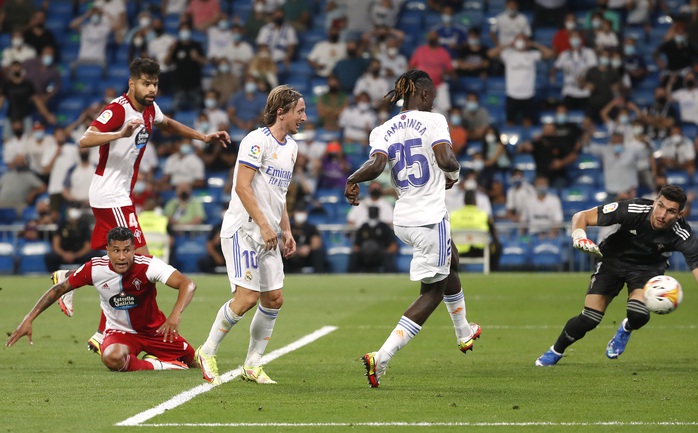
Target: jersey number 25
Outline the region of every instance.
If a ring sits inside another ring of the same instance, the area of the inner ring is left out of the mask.
[[[410,185],[417,187],[421,187],[428,182],[430,175],[428,161],[425,155],[418,153],[412,153],[412,149],[422,147],[422,142],[421,138],[413,138],[405,141],[405,143],[395,143],[390,146],[388,150],[389,159],[394,162],[391,172],[392,176],[397,187],[401,189],[406,189]],[[406,174],[400,174],[404,170],[408,170],[411,172]],[[417,165],[417,170],[411,170],[414,165]]]

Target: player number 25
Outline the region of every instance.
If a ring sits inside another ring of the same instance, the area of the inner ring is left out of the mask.
[[[417,148],[421,148],[422,144],[421,138],[415,138],[404,141],[406,143],[395,143],[390,146],[388,150],[388,155],[390,160],[394,160],[395,162],[392,168],[392,176],[397,186],[402,189],[406,189],[410,185],[420,187],[426,184],[430,176],[427,157],[419,153],[412,153],[412,149]],[[405,169],[409,170],[406,176],[399,174]],[[417,164],[417,170],[411,169]]]

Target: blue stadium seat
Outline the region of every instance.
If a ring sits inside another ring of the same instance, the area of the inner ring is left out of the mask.
[[[15,249],[12,243],[8,242],[0,242],[0,274],[9,274],[14,273],[15,263]]]
[[[206,254],[206,249],[205,242],[197,241],[187,240],[183,242],[177,242],[175,248],[175,260],[180,271],[184,273],[192,273],[199,272],[198,263],[198,259]]]
[[[102,76],[102,67],[98,65],[80,65],[76,67],[75,75],[76,79],[84,81],[97,81],[101,80]],[[109,68],[111,71],[112,67]]]
[[[573,187],[564,188],[560,193],[560,197],[563,207],[566,203],[573,202],[587,202],[591,200],[595,189],[593,186],[589,185],[580,184]]]
[[[541,270],[546,270],[563,271],[567,256],[565,246],[562,241],[558,239],[552,240],[533,240],[531,262],[534,269]]]
[[[13,207],[0,207],[0,224],[11,224],[18,219],[17,210]]]
[[[331,273],[346,273],[348,269],[349,259],[349,255],[351,251],[351,248],[347,246],[336,246],[327,249],[327,257],[330,267]]]
[[[185,125],[193,125],[198,116],[198,112],[192,110],[190,111],[180,111],[175,114],[175,120],[184,124]]]
[[[535,171],[536,167],[535,159],[531,154],[525,153],[518,153],[513,156],[512,166],[517,169],[524,171]]]
[[[469,9],[459,13],[455,16],[455,21],[468,28],[475,27],[479,27],[483,25],[484,19],[484,14],[482,10]]]
[[[57,108],[59,112],[68,111],[80,111],[86,108],[86,98],[82,95],[76,95],[70,96],[62,97],[58,104]]]
[[[518,241],[508,241],[503,243],[502,248],[502,255],[500,259],[500,269],[517,270],[521,270],[526,268],[529,266],[530,244]]]
[[[117,78],[122,79],[126,81],[129,79],[130,73],[129,67],[126,63],[125,65],[110,65],[108,69],[108,74],[109,78]]]
[[[26,274],[33,273],[46,274],[47,272],[44,259],[45,254],[51,251],[51,247],[49,242],[39,241],[37,242],[29,242],[22,245],[21,244],[19,258],[19,270],[20,274]]]
[[[667,183],[679,186],[684,188],[690,185],[691,181],[690,177],[687,172],[679,170],[666,171]]]

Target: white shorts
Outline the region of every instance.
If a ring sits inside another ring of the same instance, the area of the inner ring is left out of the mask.
[[[425,283],[432,283],[445,279],[450,274],[451,248],[450,221],[446,218],[439,223],[426,226],[410,227],[394,225],[396,236],[405,243],[413,248],[413,257],[410,264],[410,280],[415,281],[421,281]]]
[[[221,238],[221,245],[226,264],[226,268],[232,291],[234,294],[236,286],[259,292],[267,292],[283,288],[284,279],[283,264],[279,248],[269,251],[264,251],[264,245],[257,243],[239,229],[232,238]]]

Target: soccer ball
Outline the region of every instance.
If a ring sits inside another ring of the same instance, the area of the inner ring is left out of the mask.
[[[644,295],[644,301],[648,309],[653,312],[659,314],[666,314],[670,313],[676,309],[682,301],[683,297],[682,287],[678,281],[672,277],[665,275],[660,275],[652,278],[646,283],[643,289]]]

